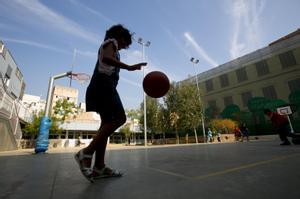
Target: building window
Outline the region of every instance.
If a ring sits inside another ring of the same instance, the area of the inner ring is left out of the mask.
[[[22,83],[21,90],[19,98],[21,101],[24,95],[26,84],[25,85],[24,80]]]
[[[0,39],[0,53],[3,51],[4,45],[2,41]]]
[[[292,92],[298,90],[300,90],[300,78],[297,79],[293,80],[292,80],[288,82],[288,85],[291,93]]]
[[[249,90],[249,92],[245,92],[241,94],[243,106],[246,107],[248,106],[248,101],[252,98],[252,94]]]
[[[288,67],[296,65],[296,60],[292,51],[289,51],[281,54],[279,54],[279,58],[282,66],[282,68],[288,68]]]
[[[212,108],[216,108],[217,104],[216,106],[216,100],[209,100],[208,103],[209,107]]]
[[[16,70],[15,74],[20,81],[22,80],[22,75],[19,69],[20,68],[16,68]]]
[[[262,88],[263,94],[265,98],[272,99],[277,99],[277,96],[274,86],[270,86]]]
[[[5,60],[6,53],[6,49],[2,41],[0,41],[0,53],[3,57]]]
[[[11,92],[10,92],[14,99],[17,99],[17,97],[15,93]]]
[[[264,75],[269,74],[269,68],[266,60],[262,60],[264,61],[261,61],[255,64],[256,66],[257,75],[259,76],[263,76]]]
[[[5,74],[4,80],[4,84],[7,86],[5,87],[9,87],[10,81],[10,77],[6,75]]]
[[[245,68],[241,68],[241,69],[236,70],[237,79],[239,83],[244,81],[248,80],[247,73],[246,74],[246,69]]]
[[[220,78],[221,86],[221,87],[225,87],[229,85],[229,81],[228,76],[227,74],[224,74],[219,77]]]
[[[207,93],[208,92],[213,90],[213,82],[211,78],[210,80],[208,80],[205,82],[206,86]]]
[[[11,77],[12,69],[13,68],[9,65],[8,64],[7,70],[4,77],[4,82],[7,87],[9,86]]]
[[[227,106],[231,104],[233,104],[233,100],[232,96],[228,96],[223,98],[224,100],[224,105]]]

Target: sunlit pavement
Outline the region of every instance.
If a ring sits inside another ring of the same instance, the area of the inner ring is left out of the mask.
[[[132,199],[150,199],[161,198],[165,199],[194,198],[229,198],[249,199],[258,198],[276,198],[280,199],[299,198],[300,176],[300,145],[279,146],[279,140],[257,141],[238,143],[213,144],[184,145],[168,147],[137,147],[133,148],[127,147],[116,150],[107,150],[107,165],[122,171],[126,174],[120,178],[101,179],[92,184],[83,178],[73,157],[75,149],[67,151],[51,150],[45,154],[33,154],[31,149],[20,152],[0,153],[0,198],[63,198],[71,199],[75,198]]]

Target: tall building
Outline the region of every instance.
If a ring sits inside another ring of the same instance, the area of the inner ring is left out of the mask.
[[[71,87],[67,87],[59,85],[55,85],[53,89],[53,93],[51,101],[53,106],[56,102],[57,101],[61,99],[66,99],[69,101],[67,102],[72,102],[76,105],[77,105],[78,99],[78,89],[73,88]]]
[[[25,107],[31,112],[36,114],[40,112],[45,110],[46,101],[40,98],[42,97],[38,96],[37,96],[26,94],[25,93],[22,99],[22,102]]]
[[[74,103],[76,107],[80,109],[77,113],[77,108],[75,109],[73,114],[68,115],[65,120],[60,126],[63,130],[63,132],[60,138],[73,140],[73,142],[70,142],[69,146],[74,146],[74,142],[79,136],[84,139],[91,138],[97,131],[100,125],[100,116],[93,112],[85,112],[85,103],[81,103],[78,105],[78,98],[79,90],[71,87],[67,87],[59,85],[55,85],[53,89],[53,93],[51,101],[53,108],[58,100],[67,99],[68,102]],[[57,138],[59,135],[50,135],[50,138]]]
[[[25,83],[23,75],[20,70],[15,60],[10,52],[6,47],[2,41],[0,39],[0,74],[7,92],[12,98],[17,99],[22,99],[24,93],[25,87]]]
[[[63,100],[65,99],[70,103],[75,103],[73,104],[77,107],[78,96],[79,90],[71,87],[67,87],[59,85],[55,85],[52,92],[53,92],[52,96],[51,103],[52,108],[57,104],[55,103],[59,100]],[[77,113],[75,109],[77,109],[76,107],[74,110],[74,114],[70,115],[68,115],[68,117],[72,117],[76,115]],[[52,115],[54,110],[52,109]]]
[[[20,102],[24,94],[25,84],[23,76],[15,60],[10,52],[0,39],[0,151],[5,150],[12,150],[18,148],[19,142],[22,136],[20,125],[20,120],[29,121],[31,117],[24,108]]]
[[[221,65],[217,67],[182,81],[186,81],[194,83],[198,77],[199,87],[202,92],[202,99],[207,113],[212,111],[217,116],[223,113],[226,107],[234,105],[242,111],[249,112],[248,102],[252,99],[267,99],[263,102],[271,105],[278,106],[281,104],[290,104],[292,94],[300,90],[300,29],[297,30],[271,43],[265,47]],[[300,113],[293,115],[298,118]]]

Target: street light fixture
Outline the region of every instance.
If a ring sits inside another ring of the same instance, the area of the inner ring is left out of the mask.
[[[49,80],[47,98],[46,103],[44,116],[41,118],[38,139],[37,137],[35,149],[35,153],[43,153],[48,150],[49,138],[49,131],[52,124],[52,122],[50,118],[52,106],[52,102],[53,92],[54,81],[61,78],[69,76],[70,78],[74,78],[78,81],[82,81],[82,83],[87,82],[90,78],[90,76],[86,74],[82,73],[74,73],[71,71],[63,73],[57,75],[51,76]]]
[[[73,58],[71,68],[71,73],[73,70],[75,65],[75,61],[77,52],[77,50],[75,47],[73,53]],[[72,87],[72,78],[70,78],[69,87]]]
[[[62,78],[68,76],[72,74],[71,70],[70,72],[67,72],[63,73],[53,76],[50,77],[48,87],[48,91],[46,103],[44,116],[42,118],[40,122],[39,134],[37,139],[35,149],[35,153],[43,153],[48,150],[49,138],[49,131],[52,124],[52,122],[50,118],[51,112],[51,102],[53,94],[53,90],[54,80]]]
[[[147,120],[146,115],[146,95],[144,91],[143,92],[143,96],[144,112],[144,145],[147,146],[147,123],[146,118]],[[141,45],[142,45],[142,58],[144,62],[145,60],[145,47],[149,47],[151,43],[150,41],[143,42],[143,39],[140,37],[137,42]],[[145,70],[143,66],[143,78],[145,78]]]
[[[195,75],[197,89],[198,91],[199,99],[201,107],[201,115],[202,125],[203,131],[203,135],[204,143],[206,139],[204,138],[206,137],[205,134],[206,136],[205,130],[204,117],[203,102],[201,99],[200,91],[199,87],[198,78],[196,70],[196,68],[195,64],[198,64],[199,62],[199,60],[194,58],[195,57],[193,57],[189,60],[193,63]],[[198,143],[198,140],[196,136],[196,143]]]

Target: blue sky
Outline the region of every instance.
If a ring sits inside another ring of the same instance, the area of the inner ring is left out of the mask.
[[[260,48],[264,47],[274,40],[300,28],[300,0],[150,0],[19,0],[0,0],[0,38],[7,45],[24,76],[26,84],[25,93],[46,98],[49,77],[58,74],[71,70],[71,66],[74,62],[74,71],[92,74],[97,58],[97,51],[107,28],[119,22],[135,33],[136,38],[141,37],[146,41],[151,41],[151,45],[144,50],[147,62],[146,73],[156,70],[165,72],[171,81],[180,81],[195,73],[190,58],[194,57],[200,60],[195,71],[199,73],[205,71]],[[143,99],[142,80],[143,75],[142,71],[129,72],[122,70],[118,88],[125,108],[138,108]],[[121,50],[121,58],[125,63],[132,64],[142,61],[142,47],[134,41],[129,50]],[[79,89],[79,101],[84,101],[86,86],[73,81],[72,86]],[[62,79],[55,82],[57,84],[68,86],[69,79]],[[76,57],[73,63],[74,48],[76,51]]]

